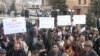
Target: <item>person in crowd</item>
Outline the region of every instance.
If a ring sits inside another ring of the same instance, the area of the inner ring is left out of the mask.
[[[57,35],[56,34],[58,33],[54,32],[50,32],[49,34],[50,42],[51,40],[51,45],[57,41],[56,37]]]
[[[92,40],[93,38],[93,37],[92,33],[89,33],[88,36],[88,40]]]
[[[94,44],[97,39],[98,39],[99,35],[98,30],[94,28],[92,34],[92,41]]]
[[[79,42],[81,47],[84,48],[85,38],[85,36],[81,34],[79,36]]]
[[[59,46],[57,43],[54,43],[52,47],[52,49],[49,53],[48,56],[62,56],[63,53],[60,51]]]
[[[4,35],[3,38],[1,45],[1,48],[6,49],[4,50],[9,51],[13,46],[11,42],[9,40],[8,42],[8,37]]]
[[[100,56],[100,35],[95,42],[93,47],[94,49],[98,54]]]
[[[40,34],[37,32],[33,38],[33,40],[31,44],[32,44],[32,50],[35,50],[36,49],[35,46],[38,42],[38,39],[41,38],[42,38]]]
[[[73,52],[74,50],[75,54],[74,56],[80,56],[82,51],[82,48],[79,41],[74,40],[74,42],[72,44]]]
[[[19,35],[18,40],[19,43],[21,43],[21,47],[23,48],[27,55],[28,51],[28,47],[26,43],[23,39],[23,36],[21,35]]]
[[[84,49],[81,55],[82,56],[98,56],[98,55],[94,49],[93,51],[93,44],[91,40],[87,40],[86,42],[85,40]]]
[[[6,52],[7,54],[6,50],[1,48],[0,51],[0,56],[6,56]]]
[[[72,41],[69,39],[67,39],[64,44],[64,53],[65,53],[70,56],[74,56],[75,54],[75,53],[72,47]]]
[[[14,43],[14,45],[12,49],[7,52],[7,56],[27,56],[25,52],[21,47],[21,44],[19,42],[15,42],[17,43]]]
[[[25,11],[25,17],[28,18],[29,18],[29,10],[27,8]]]
[[[81,29],[79,23],[78,25],[77,23],[76,28],[78,31],[79,33]]]
[[[58,38],[57,44],[58,43],[59,44],[61,51],[63,51],[64,41],[62,36],[61,34]]]
[[[85,41],[85,36],[81,34],[80,33],[78,37],[77,35],[78,40],[74,40],[72,44],[72,47],[75,53],[75,56],[80,56],[83,50]]]
[[[32,55],[30,56],[39,56],[39,55],[38,51],[32,51]]]
[[[3,34],[0,33],[0,46],[2,44],[3,38]]]
[[[43,40],[43,38],[39,38],[38,41],[39,42],[35,44],[35,49],[32,51],[37,50],[39,52],[39,56],[46,56],[47,55],[46,52],[45,46]]]
[[[99,32],[99,36],[100,34],[100,17],[98,17],[97,22],[97,28]]]
[[[17,34],[13,34],[11,41],[11,42],[14,46],[14,43],[18,42],[17,41]]]
[[[40,35],[44,38],[43,39],[44,43],[47,53],[51,50],[52,46],[51,43],[52,45],[51,41],[51,37],[50,39],[49,33],[52,31],[48,30],[44,30],[44,31],[40,33],[44,33],[43,32],[45,33]]]

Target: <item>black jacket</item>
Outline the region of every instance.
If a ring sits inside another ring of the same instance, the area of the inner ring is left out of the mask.
[[[56,53],[53,52],[55,51],[50,51],[48,55],[49,56],[56,56],[54,55],[62,56],[63,53],[60,51]]]
[[[89,52],[84,52],[80,55],[83,56],[100,56],[95,52],[97,51],[92,50]]]
[[[97,28],[100,28],[100,19],[97,19]]]
[[[7,53],[7,56],[27,56],[24,50],[22,49],[21,49],[17,51],[16,51],[13,49],[11,50]]]
[[[1,46],[3,49],[6,49],[6,51],[10,50],[13,46],[9,41],[6,47],[2,41]]]
[[[94,49],[98,54],[100,56],[100,38],[98,38],[94,44]]]

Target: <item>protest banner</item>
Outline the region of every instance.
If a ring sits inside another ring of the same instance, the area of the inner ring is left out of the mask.
[[[42,0],[28,0],[28,4],[35,5],[42,5]]]
[[[73,18],[73,23],[74,25],[79,24],[86,24],[86,15],[74,15]]]
[[[19,33],[26,32],[26,22],[24,17],[19,17],[21,18],[13,18],[3,19],[3,24],[4,34],[12,34]]]
[[[46,29],[50,28],[54,28],[54,18],[52,17],[40,17],[39,20],[39,28],[48,28]]]
[[[62,26],[71,25],[71,16],[69,15],[61,15],[57,16],[57,24],[58,26]]]

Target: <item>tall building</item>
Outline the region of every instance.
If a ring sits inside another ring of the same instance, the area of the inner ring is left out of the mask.
[[[44,9],[52,9],[51,2],[51,0],[43,0],[42,7]]]
[[[51,9],[52,8],[51,5],[51,0],[28,0],[28,1],[32,6],[33,4],[33,8],[37,8],[44,9]]]
[[[83,14],[87,13],[88,9],[88,7],[89,7],[92,0],[66,0],[66,6],[67,4],[70,10],[74,10],[74,13],[77,14]]]

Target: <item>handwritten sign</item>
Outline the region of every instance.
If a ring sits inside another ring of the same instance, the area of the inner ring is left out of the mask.
[[[54,18],[52,17],[40,17],[39,20],[39,28],[54,28]]]
[[[61,15],[57,16],[57,24],[58,26],[62,26],[71,25],[71,16],[69,15]]]
[[[73,18],[73,22],[75,25],[78,24],[86,24],[86,15],[74,15]]]
[[[3,19],[3,24],[4,34],[10,34],[19,33],[26,32],[26,22],[24,17],[19,17],[21,18],[13,18]]]

